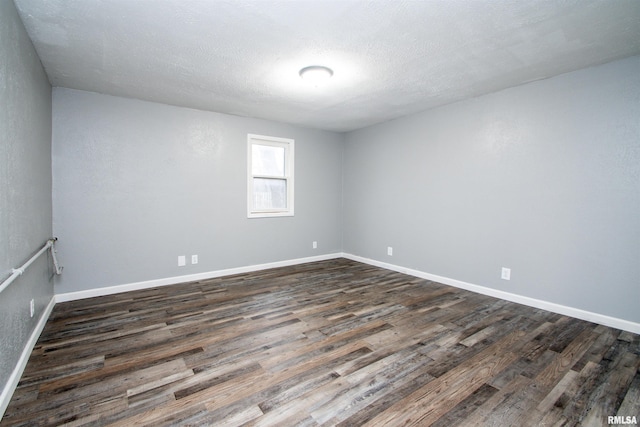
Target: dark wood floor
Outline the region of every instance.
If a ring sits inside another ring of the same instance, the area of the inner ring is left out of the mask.
[[[640,416],[640,339],[637,335],[481,295],[343,259],[338,259],[153,289],[57,304],[0,425],[180,425],[313,426],[317,425],[372,426],[402,425],[477,426],[607,425],[607,415]]]

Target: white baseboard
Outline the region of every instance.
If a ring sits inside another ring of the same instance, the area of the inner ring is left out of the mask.
[[[64,302],[131,291],[182,283],[204,280],[231,275],[257,271],[273,268],[282,267],[343,257],[343,253],[332,253],[323,255],[301,258],[247,266],[212,271],[201,273],[144,281],[80,291],[58,294],[55,296],[56,302]]]
[[[513,302],[588,321],[623,330],[638,334],[640,334],[640,324],[634,322],[559,304],[511,293],[453,279],[424,272],[346,253],[342,257],[356,261],[402,273],[463,289]]]
[[[348,259],[437,282],[474,292],[576,318],[635,333],[640,335],[640,324],[634,322],[559,304],[494,289],[450,278],[367,258],[347,253],[338,252],[329,254],[226,269],[211,271],[207,272],[125,284],[82,291],[59,294],[55,295],[55,302],[63,302],[112,294],[175,284],[209,279],[231,275],[263,270],[343,257]]]
[[[10,402],[12,397],[26,366],[33,349],[37,342],[56,303],[55,297],[52,297],[49,303],[41,315],[37,324],[28,340],[16,365],[0,395],[0,418],[1,420]]]

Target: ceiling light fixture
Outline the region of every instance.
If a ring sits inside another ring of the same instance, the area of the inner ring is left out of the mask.
[[[304,80],[309,82],[316,86],[325,82],[330,79],[333,75],[333,71],[329,68],[325,66],[314,65],[302,68],[299,72],[300,77]]]

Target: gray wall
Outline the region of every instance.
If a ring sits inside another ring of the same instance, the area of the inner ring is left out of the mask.
[[[51,88],[35,51],[18,16],[12,1],[0,0],[0,280],[5,280],[11,273],[11,269],[19,266],[33,255],[51,236],[52,221],[51,182]],[[0,294],[0,387],[4,387],[18,360],[44,309],[53,296],[53,284],[46,256],[42,256],[21,276]],[[30,319],[29,304],[32,297],[36,303],[36,315]]]
[[[640,57],[633,57],[465,101],[346,134],[344,166],[344,248],[345,252],[491,288],[640,323],[640,68]],[[502,266],[512,268],[511,282],[499,279]],[[386,255],[387,245],[395,249],[392,257]]]
[[[56,283],[56,293],[63,293],[332,253],[341,251],[341,200],[343,135],[335,133],[311,130],[273,122],[176,107],[74,90],[55,88],[53,92],[53,159],[54,231],[60,239],[59,253],[65,272]],[[295,139],[295,217],[247,219],[247,133]],[[199,264],[177,267],[177,255],[186,255],[189,262],[192,254],[199,254]],[[312,249],[313,240],[318,241],[318,249]]]

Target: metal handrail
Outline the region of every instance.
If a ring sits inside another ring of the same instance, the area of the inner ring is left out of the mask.
[[[58,240],[55,236],[54,238],[48,239],[44,246],[34,255],[26,262],[20,267],[12,269],[12,273],[0,286],[0,292],[7,288],[18,276],[22,275],[27,268],[43,253],[51,248],[51,252],[55,268],[56,274],[61,275],[63,267],[61,267],[58,263],[54,246],[54,243]]]

